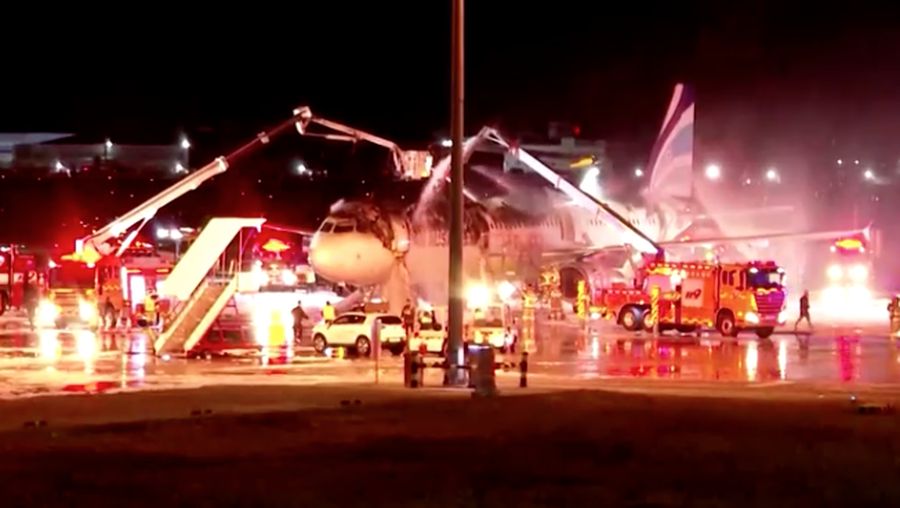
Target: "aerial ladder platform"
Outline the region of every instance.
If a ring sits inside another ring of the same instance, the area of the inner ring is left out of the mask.
[[[106,256],[121,257],[134,241],[140,231],[157,213],[160,209],[226,171],[235,163],[271,141],[276,136],[295,129],[301,136],[318,137],[340,141],[366,141],[388,148],[399,175],[408,176],[430,170],[430,160],[422,161],[422,152],[402,150],[393,142],[354,128],[313,115],[309,107],[302,106],[295,109],[292,116],[273,128],[262,132],[230,153],[216,158],[107,224],[75,242],[75,256],[90,264]],[[266,219],[218,218],[210,221],[164,282],[163,296],[171,298],[175,304],[174,318],[154,341],[155,351],[160,354],[187,351],[200,339],[239,287],[239,268],[233,272],[209,274],[217,260],[241,229],[252,227],[260,228]],[[311,132],[308,128],[313,124],[336,131],[339,134]]]

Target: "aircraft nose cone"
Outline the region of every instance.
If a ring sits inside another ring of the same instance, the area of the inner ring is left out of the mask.
[[[376,284],[383,281],[390,269],[393,259],[390,251],[386,250],[377,239],[368,236],[355,234],[317,234],[313,239],[310,245],[309,261],[316,273],[325,278],[335,282],[342,282],[359,285]]]
[[[329,242],[321,237],[321,235],[315,235],[310,245],[309,262],[315,272],[326,278],[333,279],[335,275],[336,268],[333,262],[333,257],[329,255],[333,249],[329,249]]]

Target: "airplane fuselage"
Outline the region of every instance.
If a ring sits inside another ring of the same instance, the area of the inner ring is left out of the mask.
[[[409,227],[397,216],[390,220],[393,237],[387,241],[357,218],[337,215],[327,217],[313,237],[310,247],[310,262],[317,273],[330,280],[363,286],[383,284],[390,276],[393,265],[400,259],[406,264],[411,282],[432,281],[445,286],[449,263],[448,230],[441,225]],[[482,280],[486,277],[526,276],[535,274],[541,267],[544,254],[595,250],[622,245],[621,234],[594,214],[572,205],[557,206],[543,221],[500,219],[487,215],[483,229],[466,231],[464,242],[464,272],[467,278]],[[654,213],[644,208],[632,208],[619,204],[612,204],[617,211],[654,240],[665,241],[675,237],[684,223],[676,214],[663,211]]]

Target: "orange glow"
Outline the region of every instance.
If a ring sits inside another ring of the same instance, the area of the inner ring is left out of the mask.
[[[586,156],[571,163],[570,166],[571,169],[580,169],[585,168],[595,163],[594,157],[590,156]]]
[[[290,249],[289,245],[277,239],[273,238],[267,241],[262,247],[263,250],[274,253],[279,253],[284,251]]]
[[[854,238],[842,238],[844,239],[837,240],[834,245],[844,250],[861,250],[864,246],[862,241],[858,239]]]
[[[87,244],[79,253],[78,251],[61,256],[61,260],[79,262],[89,265],[93,265],[103,258],[94,248]]]

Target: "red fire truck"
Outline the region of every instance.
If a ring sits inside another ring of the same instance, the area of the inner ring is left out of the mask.
[[[256,236],[251,258],[253,264],[250,269],[253,274],[255,284],[259,286],[260,291],[293,291],[297,289],[308,289],[316,284],[316,276],[308,262],[308,245],[310,232],[289,227],[266,224],[261,232]]]
[[[784,310],[786,297],[783,285],[784,270],[772,262],[755,262],[720,264],[696,262],[651,263],[641,271],[635,287],[629,288],[622,286],[601,289],[595,296],[595,303],[602,315],[633,331],[653,328],[652,291],[658,290],[658,317],[660,330],[675,330],[686,332],[715,328],[724,336],[736,336],[741,330],[753,330],[761,338],[771,336],[776,326],[784,324],[786,318]]]
[[[826,274],[830,287],[853,287],[868,288],[871,279],[873,263],[873,250],[869,246],[864,235],[856,235],[837,239],[830,246],[830,256]]]
[[[32,253],[25,252],[17,245],[1,245],[0,250],[0,315],[4,314],[9,308],[22,308],[24,301],[24,285],[26,278],[31,277],[31,283],[36,285],[40,289],[45,282],[45,266],[39,266],[38,256]]]
[[[121,316],[130,320],[149,292],[154,291],[171,270],[173,260],[158,253],[152,245],[136,239],[119,257],[108,256],[95,261],[74,255],[64,255],[51,262],[48,274],[48,285],[45,298],[39,307],[39,325],[60,328],[75,326],[93,328],[99,325],[102,306],[107,297]]]

